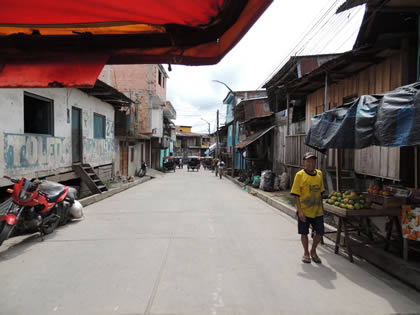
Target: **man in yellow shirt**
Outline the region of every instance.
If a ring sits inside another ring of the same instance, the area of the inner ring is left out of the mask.
[[[316,252],[316,249],[324,233],[324,221],[323,216],[322,193],[325,191],[322,174],[320,170],[315,169],[317,156],[312,152],[308,152],[304,154],[304,169],[300,171],[296,174],[291,192],[296,198],[296,204],[298,219],[298,232],[301,236],[301,240],[304,250],[304,255],[302,259],[303,263],[311,263],[311,259],[317,263],[322,263]],[[308,241],[309,227],[311,224],[316,233],[314,237],[311,250],[308,249]]]

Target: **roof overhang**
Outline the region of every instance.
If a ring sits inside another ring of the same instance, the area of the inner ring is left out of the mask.
[[[95,85],[91,88],[80,88],[80,90],[89,95],[99,99],[105,102],[110,104],[116,108],[119,109],[123,107],[130,106],[130,104],[135,103],[125,95],[114,88],[99,80],[96,80]]]
[[[257,132],[252,135],[248,137],[237,145],[236,147],[239,149],[242,149],[254,142],[263,136],[274,128],[275,127],[274,125],[270,127],[261,131]]]
[[[273,0],[202,0],[198,1],[148,0],[125,0],[117,2],[110,0],[102,0],[100,7],[96,0],[50,2],[49,0],[4,0],[0,12],[0,87],[86,87],[93,86],[104,64],[158,64],[162,63],[192,65],[208,65],[218,63],[240,40],[270,4]]]

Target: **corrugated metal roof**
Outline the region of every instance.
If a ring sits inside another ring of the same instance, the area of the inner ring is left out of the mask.
[[[264,130],[257,132],[252,135],[248,137],[243,141],[239,143],[236,147],[239,149],[243,149],[244,148],[250,144],[257,140],[275,127],[276,126],[272,126]]]

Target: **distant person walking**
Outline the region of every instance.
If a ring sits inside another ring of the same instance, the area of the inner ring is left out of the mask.
[[[298,172],[295,177],[291,193],[296,199],[296,205],[298,220],[298,232],[301,236],[301,240],[304,251],[302,259],[303,263],[311,263],[311,260],[317,263],[321,263],[321,260],[318,256],[316,250],[324,232],[324,225],[322,197],[322,193],[325,191],[322,174],[320,170],[315,169],[317,156],[312,152],[308,152],[304,154],[304,169]],[[310,224],[316,233],[313,239],[311,250],[309,252],[308,241],[309,228]]]
[[[218,163],[218,170],[220,178],[221,180],[222,178],[225,164],[223,160],[220,160]]]

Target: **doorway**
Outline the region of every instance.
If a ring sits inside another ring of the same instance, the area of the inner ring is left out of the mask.
[[[82,142],[81,123],[81,112],[80,108],[72,107],[72,161],[73,163],[77,163],[82,161],[82,151],[81,146]]]

